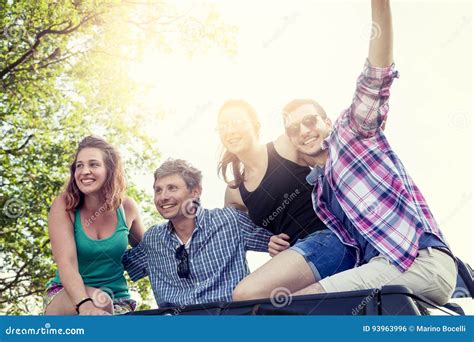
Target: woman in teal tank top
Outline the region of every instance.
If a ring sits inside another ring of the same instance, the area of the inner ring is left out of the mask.
[[[55,199],[49,213],[48,226],[54,259],[58,267],[55,277],[48,282],[45,298],[45,315],[102,315],[122,313],[135,309],[135,303],[130,297],[121,260],[122,256],[129,244],[135,246],[141,241],[144,231],[137,206],[133,200],[125,196],[125,180],[120,156],[112,146],[102,139],[95,137],[86,137],[80,142],[70,169],[70,178],[63,193]]]

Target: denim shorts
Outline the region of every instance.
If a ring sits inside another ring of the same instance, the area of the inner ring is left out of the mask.
[[[349,246],[344,245],[335,234],[328,229],[314,232],[303,239],[299,239],[291,249],[297,252],[303,256],[311,268],[317,281],[340,272],[353,268],[356,264],[356,250]]]

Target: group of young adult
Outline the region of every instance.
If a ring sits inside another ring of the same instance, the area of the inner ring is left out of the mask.
[[[148,275],[158,306],[173,306],[271,297],[274,289],[285,286],[294,295],[375,288],[390,284],[404,285],[438,304],[445,304],[454,290],[457,272],[456,261],[423,196],[390,146],[384,133],[391,84],[398,74],[393,65],[391,14],[389,0],[372,0],[372,19],[379,27],[379,35],[370,40],[368,57],[358,81],[352,103],[333,123],[315,100],[293,99],[283,110],[284,133],[269,144],[259,144],[260,126],[256,112],[246,101],[228,100],[218,113],[218,131],[225,151],[217,169],[227,183],[224,208],[208,210],[200,205],[202,173],[184,160],[168,159],[154,173],[154,204],[165,221],[144,231],[136,202],[125,196],[124,175],[119,155],[114,148],[100,138],[88,137],[81,141],[70,169],[70,179],[65,190],[53,203],[48,220],[53,254],[59,271],[48,284],[45,299],[45,314],[116,314],[134,310],[136,304],[130,297],[124,274],[125,269],[133,281]],[[268,251],[273,258],[253,273],[249,272],[245,256],[247,250]]]

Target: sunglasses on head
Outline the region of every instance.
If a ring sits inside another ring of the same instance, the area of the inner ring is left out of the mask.
[[[304,116],[302,120],[298,122],[292,123],[292,124],[285,127],[286,132],[289,137],[293,137],[297,136],[300,132],[301,124],[302,124],[309,129],[313,129],[315,128],[317,124],[319,119],[317,119],[322,117],[323,116],[316,114],[312,115],[308,115]]]
[[[177,267],[177,271],[179,278],[183,278],[188,279],[190,274],[190,272],[188,254],[185,248],[185,244],[181,245],[177,248],[175,253],[175,257],[179,262]]]

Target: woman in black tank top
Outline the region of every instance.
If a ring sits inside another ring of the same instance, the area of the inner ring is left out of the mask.
[[[262,146],[258,141],[258,136],[260,127],[255,110],[246,101],[236,100],[230,100],[225,103],[219,111],[218,128],[221,140],[225,148],[222,158],[219,164],[219,171],[228,185],[227,194],[230,194],[230,200],[226,195],[226,205],[245,206],[253,222],[262,227],[266,228],[274,234],[286,233],[290,238],[290,244],[318,230],[326,229],[325,226],[316,215],[312,206],[311,195],[312,188],[306,181],[306,176],[310,173],[310,168],[298,164],[279,155],[272,142]],[[264,176],[254,191],[248,191],[245,182],[249,180],[246,176],[246,169],[251,163]],[[227,171],[232,168],[233,180],[228,180]],[[266,166],[263,160],[267,159]]]

